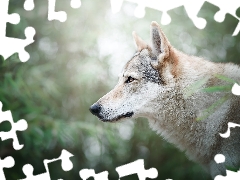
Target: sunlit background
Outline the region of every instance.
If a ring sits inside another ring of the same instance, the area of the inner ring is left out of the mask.
[[[58,158],[63,148],[75,155],[71,159],[75,165],[72,171],[64,172],[61,168],[60,161],[50,164],[51,179],[80,179],[79,171],[84,168],[95,169],[96,173],[109,170],[109,179],[119,179],[115,167],[140,159],[144,159],[146,169],[153,167],[157,168],[159,174],[157,179],[202,179],[211,179],[200,166],[188,160],[185,155],[172,145],[168,143],[149,128],[147,120],[143,119],[130,120],[111,124],[101,122],[88,111],[89,107],[112,88],[117,82],[118,75],[125,64],[135,52],[135,48],[132,37],[133,29],[145,40],[150,43],[150,24],[152,20],[161,23],[163,13],[156,9],[146,7],[133,1],[105,0],[94,1],[82,0],[80,8],[76,9],[71,8],[70,1],[63,1],[57,0],[56,11],[67,11],[67,22],[47,21],[47,0],[35,1],[35,8],[31,12],[23,9],[24,1],[10,0],[9,13],[19,13],[22,19],[18,25],[7,24],[7,36],[25,39],[24,30],[28,25],[36,28],[35,42],[26,48],[31,57],[27,63],[21,63],[16,53],[5,61],[0,56],[0,100],[3,104],[3,110],[11,110],[15,121],[26,119],[29,126],[25,132],[18,132],[18,136],[24,147],[20,152],[12,149],[12,140],[0,141],[0,157],[13,156],[16,162],[13,168],[4,170],[7,180],[21,179],[25,178],[22,169],[23,165],[29,163],[33,165],[35,174],[44,173],[43,159]],[[206,28],[199,30],[188,16],[183,6],[173,9],[168,12],[172,20],[169,24],[161,26],[173,46],[190,55],[200,56],[215,62],[227,62],[240,63],[239,55],[240,51],[240,37],[235,31],[239,21],[235,16],[227,15],[224,22],[219,23],[212,18],[219,9],[209,3],[205,3],[198,16],[207,20]],[[5,122],[1,124],[1,131],[9,131],[11,127],[10,123]],[[136,174],[122,179],[127,180],[138,179]],[[240,14],[239,9],[236,14]],[[231,35],[235,32],[235,36]]]

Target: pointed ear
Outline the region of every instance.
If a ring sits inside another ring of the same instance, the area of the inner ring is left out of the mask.
[[[137,49],[137,51],[140,51],[147,48],[148,47],[146,43],[137,35],[135,31],[133,31],[132,33]]]
[[[170,44],[167,38],[160,27],[157,23],[158,22],[153,21],[150,26],[151,30],[152,47],[152,51],[153,55],[157,56],[156,60],[152,60],[152,64],[154,67],[158,67],[159,64],[165,59],[169,57],[169,52]]]

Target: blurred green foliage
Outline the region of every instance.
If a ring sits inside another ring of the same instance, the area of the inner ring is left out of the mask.
[[[68,173],[61,171],[58,162],[50,165],[51,179],[61,178],[66,179],[80,179],[79,171],[84,168],[94,168],[96,172],[109,171],[109,179],[118,179],[115,168],[121,165],[132,162],[141,158],[145,160],[145,168],[156,167],[159,173],[158,179],[211,179],[200,166],[188,160],[184,154],[150,130],[146,119],[140,119],[113,124],[102,123],[88,111],[90,105],[112,88],[117,80],[117,76],[124,64],[135,51],[131,33],[134,29],[145,39],[149,39],[149,23],[154,20],[160,22],[161,12],[146,8],[146,15],[142,20],[134,17],[135,4],[124,2],[121,12],[112,15],[110,7],[110,1],[106,0],[97,2],[84,0],[80,9],[72,9],[67,1],[57,2],[56,9],[66,11],[69,19],[63,23],[47,20],[47,0],[35,1],[35,9],[29,13],[23,9],[23,1],[10,0],[9,13],[19,13],[22,21],[17,25],[7,24],[7,37],[24,38],[24,29],[28,26],[34,27],[37,31],[34,43],[26,48],[31,57],[27,63],[21,63],[16,53],[5,61],[0,56],[0,100],[3,104],[3,110],[11,110],[14,120],[26,119],[29,126],[26,131],[17,133],[20,141],[25,146],[21,151],[15,151],[12,147],[12,140],[0,141],[0,157],[13,156],[16,162],[13,168],[4,170],[7,179],[11,180],[24,178],[22,171],[23,165],[29,163],[33,165],[35,174],[44,173],[43,159],[52,159],[58,157],[63,148],[75,155],[72,159],[75,167]],[[224,62],[228,61],[239,63],[239,54],[240,50],[239,35],[233,38],[228,27],[236,27],[235,19],[228,18],[227,26],[214,22],[213,17],[214,7],[208,4],[203,11],[204,16],[211,21],[205,30],[198,30],[193,24],[182,7],[176,9],[169,12],[172,18],[172,24],[163,27],[171,43],[177,48],[189,54],[205,57],[214,61]],[[9,123],[5,122],[0,125],[0,131],[7,131],[11,128]],[[122,179],[137,179],[137,176],[133,175]]]
[[[208,107],[202,112],[204,114],[196,119],[197,121],[206,119],[206,118],[214,112],[218,108],[228,100],[229,100],[232,88],[235,83],[239,83],[225,76],[217,74],[213,75],[218,79],[224,82],[224,85],[212,86],[208,87],[204,87],[207,82],[209,79],[209,77],[206,77],[197,81],[185,89],[185,96],[186,98],[197,92],[201,91],[202,92],[209,93],[226,92],[226,94],[222,97],[220,99],[216,99],[216,100],[213,104]]]

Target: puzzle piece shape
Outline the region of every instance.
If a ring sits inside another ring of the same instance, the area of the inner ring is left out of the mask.
[[[13,139],[13,147],[15,150],[19,150],[23,148],[24,145],[20,145],[18,139],[16,132],[17,131],[23,131],[27,129],[28,125],[26,121],[27,120],[22,119],[15,123],[13,120],[12,116],[11,111],[7,111],[3,112],[2,109],[0,112],[0,123],[4,121],[9,121],[11,124],[11,130],[7,132],[0,132],[0,137],[3,141],[9,139]],[[1,110],[2,108],[2,104],[0,101],[0,108]]]
[[[240,179],[240,171],[236,172],[231,171],[227,170],[226,171],[227,176],[226,174],[226,176],[222,176],[220,175],[216,176],[214,180],[235,180]]]
[[[143,9],[146,7],[158,10],[163,12],[162,18],[161,21],[162,24],[165,25],[169,24],[171,22],[171,18],[169,14],[168,13],[169,10],[172,10],[178,7],[183,6],[184,6],[186,10],[188,15],[194,22],[195,26],[199,28],[199,29],[203,29],[205,27],[206,23],[203,19],[196,16],[201,7],[204,2],[203,0],[201,1],[181,0],[169,0],[166,2],[160,3],[162,2],[156,1],[150,1],[144,0],[146,1],[131,0],[127,0],[129,1],[138,4],[138,5],[135,10],[135,16],[140,17],[136,14],[139,14],[139,11],[140,9],[143,13]],[[122,4],[123,3],[119,1],[121,0],[118,0],[118,7],[115,7],[117,6],[117,2],[114,4],[112,1],[112,8],[114,8],[113,12],[117,12],[117,10],[119,11],[121,7],[119,8]],[[142,17],[145,15],[143,14],[141,17]]]
[[[67,20],[67,16],[66,12],[62,11],[56,12],[55,10],[56,0],[48,0],[48,20],[50,21],[55,20],[59,20],[61,22],[65,22]],[[25,0],[24,7],[25,10],[30,11],[34,9],[35,5],[34,6],[34,1],[32,0]],[[81,5],[81,0],[71,0],[71,3],[70,4],[72,8],[79,8]]]
[[[240,124],[236,124],[236,123],[229,122],[228,124],[228,128],[227,132],[222,134],[220,133],[219,133],[221,137],[226,138],[228,138],[230,135],[230,128],[240,127]]]
[[[56,12],[55,9],[56,0],[48,0],[48,20],[50,21],[55,20],[55,19],[60,21],[61,22],[65,22],[67,20],[67,16],[66,12],[62,11]]]
[[[44,173],[34,176],[36,175],[33,175],[33,169],[32,165],[28,164],[27,164],[23,166],[23,169],[22,169],[27,178],[24,180],[51,180],[50,177],[48,170],[46,171],[48,172]],[[44,164],[45,166],[45,163]]]
[[[33,38],[35,34],[35,29],[32,27],[28,27],[25,29],[25,33],[26,39],[22,39],[12,38],[6,37],[6,26],[7,22],[11,23],[12,24],[18,24],[20,20],[20,16],[17,14],[13,14],[9,15],[8,12],[9,0],[1,0],[0,3],[0,50],[0,54],[6,59],[12,55],[17,52],[19,55],[19,57],[22,62],[26,62],[29,58],[30,57],[28,53],[26,52],[24,48],[28,45],[34,42]]]
[[[225,18],[225,15],[228,13],[234,15],[235,15],[236,11],[239,7],[240,5],[240,1],[231,0],[229,1],[210,0],[207,1],[219,7],[219,11],[215,14],[214,19],[219,22],[223,22]]]
[[[225,156],[221,154],[216,154],[218,155],[215,155],[214,159],[217,164],[222,163],[226,162],[225,161]]]
[[[226,14],[230,14],[236,18],[240,21],[240,17],[238,14],[237,16],[237,11],[240,6],[240,1],[230,0],[232,1],[227,1],[211,0],[207,0],[211,3],[219,7],[220,8],[218,12],[215,14],[214,19],[218,22],[223,22],[225,19]],[[234,31],[233,36],[235,36],[239,33],[240,29],[240,22],[239,22]]]
[[[21,180],[51,180],[49,171],[48,164],[56,161],[61,160],[62,162],[61,166],[64,171],[69,171],[73,168],[73,164],[70,159],[73,155],[67,151],[63,149],[60,156],[58,158],[50,160],[45,160],[43,161],[46,171],[47,172],[37,175],[33,175],[33,166],[29,164],[24,165],[22,170],[26,176],[26,178]]]
[[[95,180],[108,180],[108,173],[109,175],[108,171],[104,171],[100,173],[96,174],[95,171],[96,170],[90,169],[82,169],[82,171],[81,169],[79,173],[80,177],[84,180],[87,180],[88,178],[93,177],[94,179]]]
[[[71,0],[71,7],[76,9],[81,7],[81,0]]]
[[[62,169],[65,171],[69,171],[73,168],[73,164],[70,159],[70,157],[73,157],[74,155],[63,149],[60,156],[59,157],[59,158],[51,160],[46,160],[47,163],[49,163],[53,162],[57,160],[62,160],[62,164],[60,165],[62,165]]]
[[[158,10],[163,12],[161,22],[164,26],[170,23],[172,19],[168,12],[169,11],[181,6],[184,6],[190,19],[194,22],[195,26],[200,29],[204,29],[207,23],[207,21],[203,18],[198,17],[197,15],[205,1],[206,0],[191,1],[193,0],[172,0],[164,1],[162,4],[161,1],[152,1],[144,0],[140,1],[136,0],[125,0],[138,4],[136,8],[134,13],[136,17],[140,18],[144,17],[145,13],[145,7]],[[230,14],[239,20],[240,20],[240,18],[236,13],[237,8],[240,6],[240,1],[231,0],[229,1],[209,0],[207,1],[219,7],[219,9],[216,13],[214,17],[215,20],[219,22],[223,22],[226,14]],[[111,2],[112,12],[115,13],[119,12],[123,3],[123,0],[111,0]],[[234,34],[232,35],[236,36],[238,33],[240,29],[240,22],[235,28]]]
[[[216,176],[214,180],[225,180],[240,179],[240,169],[236,172],[228,170],[226,170],[226,176],[218,175]],[[222,138],[228,138],[230,135],[230,130],[231,128],[240,127],[240,124],[236,124],[236,123],[229,122],[228,124],[228,128],[226,133],[220,134],[222,133],[219,133]],[[226,162],[225,161],[225,156],[221,154],[216,154],[218,155],[215,155],[214,159],[217,164],[222,163]],[[232,88],[232,93],[236,95],[240,95],[240,86],[236,83],[235,83]]]
[[[182,27],[183,21],[184,23],[184,27],[182,28],[187,27],[189,29],[184,29],[182,30],[187,32],[189,33],[191,32],[187,30],[190,29],[191,29],[191,31],[199,31],[199,30],[194,24],[192,20],[190,19],[184,6],[179,6],[181,7],[178,7],[173,10],[169,10],[168,13],[172,18],[171,23],[171,27],[174,26],[175,28],[172,28],[174,29],[176,28],[177,30],[181,25]],[[166,28],[168,27],[167,25]]]
[[[232,93],[235,95],[240,96],[240,86],[236,83],[235,83],[232,88]]]
[[[226,176],[224,176],[220,175],[216,176],[214,180],[225,180],[240,179],[240,170],[239,170],[236,172],[231,171],[227,170],[226,171]],[[223,134],[219,133],[221,137],[226,138],[228,138],[230,135],[230,130],[231,128],[240,127],[240,124],[236,124],[236,123],[229,122],[228,124],[228,128],[227,132]],[[217,154],[214,159],[216,162],[217,163],[224,163],[225,161],[225,156],[221,154]],[[232,88],[232,93],[235,95],[240,95],[240,86],[236,83],[235,83]]]
[[[221,25],[224,25],[229,32],[229,34],[233,34],[240,20],[233,15],[228,13],[224,15],[226,16],[225,17],[224,21],[220,22],[218,22],[214,21],[213,17],[220,11],[220,8],[217,6],[206,1],[203,5],[201,9],[197,15],[206,20],[207,20],[207,24],[205,28],[205,29],[207,28],[211,29],[210,28],[214,23],[215,29],[218,29],[219,26],[224,27]],[[226,23],[231,22],[232,24],[230,26]],[[207,11],[208,13],[205,12]],[[235,23],[232,23],[233,22]]]
[[[15,161],[14,161],[13,157],[9,156],[5,158],[2,160],[0,157],[0,179],[2,180],[6,180],[4,173],[3,168],[10,168],[14,166],[15,165]]]
[[[216,180],[231,180],[240,179],[240,170],[236,172],[230,171],[231,170],[226,170],[226,176],[218,175],[213,179]],[[220,163],[224,163],[225,161],[225,156],[221,154],[219,154],[215,155],[215,159],[214,157],[215,162],[219,164]]]
[[[156,168],[151,168],[147,170],[144,167],[144,161],[143,159],[139,159],[139,160],[133,162],[116,168],[117,173],[118,171],[119,176],[119,180],[120,180],[121,177],[123,177],[134,174],[138,174],[137,175],[139,179],[140,180],[146,180],[146,178],[150,178],[152,179],[157,178],[158,174],[158,172]]]
[[[216,22],[213,17],[219,11],[219,7],[207,2],[205,2],[201,10],[199,11],[198,16],[203,18],[207,20],[207,24],[202,35],[204,35],[205,41],[211,48],[212,45],[212,47],[211,51],[207,50],[200,50],[198,56],[202,56],[212,60],[214,61],[218,61],[223,62],[228,61],[232,62],[239,63],[240,61],[238,57],[239,56],[237,43],[240,39],[240,35],[235,36],[231,36],[234,32],[236,27],[239,23],[239,20],[232,15],[230,14],[226,14],[225,19],[223,22]],[[225,33],[224,34],[217,32],[216,33],[216,29],[221,29],[221,31]],[[202,44],[201,40],[199,43],[195,45],[199,47],[199,44]],[[218,38],[210,38],[214,36]],[[195,43],[194,39],[193,42]],[[194,36],[193,39],[195,38]],[[214,41],[212,40],[215,39]]]
[[[35,5],[34,4],[34,0],[26,0],[24,4],[24,8],[25,10],[30,11],[34,9]]]
[[[226,138],[228,138],[230,135],[230,130],[231,128],[240,127],[240,124],[236,124],[236,123],[229,122],[228,124],[228,128],[226,132],[227,133],[220,134],[222,133],[219,133],[221,137]],[[240,86],[236,83],[235,83],[232,88],[232,92],[234,95],[238,95],[239,97],[240,93]]]

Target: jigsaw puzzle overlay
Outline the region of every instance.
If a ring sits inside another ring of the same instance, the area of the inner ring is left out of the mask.
[[[189,0],[174,0],[162,1],[144,0],[140,1],[136,0],[125,0],[138,4],[137,8],[135,10],[135,16],[139,18],[140,18],[144,17],[145,13],[145,7],[158,10],[163,12],[161,22],[164,26],[165,25],[169,24],[171,21],[171,17],[169,16],[168,11],[181,6],[184,6],[189,17],[194,23],[196,27],[200,29],[204,29],[206,26],[207,22],[204,18],[199,18],[197,15],[205,1],[206,0],[199,0],[195,1]],[[225,18],[225,15],[228,13],[232,15],[239,20],[240,20],[240,16],[237,16],[236,11],[239,7],[240,5],[240,1],[230,0],[226,1],[214,0],[209,0],[207,1],[219,7],[219,11],[215,14],[214,19],[218,22],[223,22]],[[122,4],[124,0],[111,0],[112,12],[115,13],[119,12],[121,8]],[[235,29],[233,35],[236,36],[240,30],[240,23],[238,23],[238,25]]]
[[[226,170],[226,174],[227,174],[226,176],[222,176],[220,175],[216,176],[214,180],[229,180],[240,179],[240,168],[237,172],[233,172],[233,171]],[[220,136],[223,138],[228,138],[230,135],[231,128],[240,127],[240,124],[233,123],[229,122],[228,125],[228,129],[226,133],[222,134],[220,132]],[[225,161],[225,156],[221,154],[217,154],[214,159],[218,164],[220,163],[224,163]],[[240,87],[239,85],[235,83],[232,88],[232,93],[235,95],[240,96]]]
[[[233,123],[229,122],[228,125],[228,129],[226,133],[222,134],[220,132],[220,136],[224,138],[228,138],[230,135],[230,128],[240,127],[240,124]],[[236,83],[235,83],[232,88],[232,93],[235,95],[240,96],[240,86]]]
[[[226,176],[222,176],[220,175],[216,176],[214,180],[236,180],[240,178],[240,170],[237,171],[237,172],[226,170]],[[224,163],[225,161],[225,156],[221,154],[217,154],[214,159],[216,162],[216,163],[220,164],[218,163]]]
[[[28,125],[26,121],[27,120],[22,119],[15,123],[12,116],[11,111],[7,111],[3,112],[4,111],[0,110],[0,123],[2,123],[4,121],[9,121],[11,124],[11,130],[8,132],[0,132],[0,137],[2,141],[9,139],[13,139],[13,147],[15,150],[19,150],[23,148],[24,145],[20,145],[18,139],[16,132],[17,131],[25,131],[27,129]],[[2,109],[2,102],[0,102],[0,109]]]
[[[19,53],[19,58],[22,62],[26,62],[30,57],[29,55],[24,49],[26,46],[34,42],[33,38],[35,34],[35,29],[32,27],[27,27],[25,30],[25,34],[26,38],[25,40],[14,38],[12,38],[6,37],[6,26],[7,22],[11,23],[12,24],[18,24],[20,21],[20,16],[17,14],[13,14],[9,15],[8,12],[9,0],[1,0],[0,3],[0,55],[1,55],[6,59],[15,53]]]
[[[61,22],[65,22],[67,19],[67,13],[63,11],[57,12],[55,10],[56,0],[48,0],[48,20],[50,21],[55,20],[59,20]],[[34,4],[34,0],[25,0],[24,6],[25,10],[29,11],[33,10],[35,6]],[[72,8],[80,8],[81,4],[81,0],[71,0],[71,4],[70,2]]]
[[[8,14],[9,2],[9,0],[1,0],[0,3],[0,55],[1,55],[6,59],[8,58],[15,53],[18,53],[19,57],[19,58],[22,62],[26,62],[30,57],[30,55],[25,51],[25,47],[33,43],[34,41],[35,29],[32,27],[28,27],[25,29],[25,33],[26,39],[22,39],[6,37],[6,26],[8,22],[12,24],[17,24],[20,22],[20,18],[19,14]],[[56,0],[48,0],[49,5],[48,8],[48,20],[50,21],[55,20],[59,20],[60,22],[64,22],[67,20],[67,16],[66,12],[62,11],[58,12],[55,12],[55,8]],[[24,4],[24,9],[28,11],[30,11],[34,9],[34,0],[26,0]],[[78,8],[82,5],[80,0],[71,0],[71,4],[70,2],[72,8]]]
[[[146,178],[148,178],[152,179],[157,178],[158,174],[157,170],[154,168],[148,169],[150,170],[145,170],[144,165],[144,161],[141,159],[136,161],[120,167],[116,168],[117,173],[118,171],[119,177],[119,178],[134,174],[137,174],[139,179],[140,180],[146,180]]]
[[[65,22],[67,20],[67,16],[66,12],[62,11],[58,12],[55,11],[56,0],[48,0],[48,19],[49,21],[54,20],[59,20],[61,22]],[[24,4],[24,9],[28,11],[29,11],[33,10],[35,6],[34,4],[34,0],[26,0]],[[81,4],[81,0],[71,0],[71,7],[74,8],[80,8]]]
[[[61,160],[62,162],[61,166],[64,171],[69,171],[73,168],[73,164],[70,159],[73,155],[67,151],[66,150],[62,150],[61,154],[58,158],[50,160],[44,160],[44,163],[43,161],[46,171],[47,172],[37,175],[33,175],[33,169],[32,165],[28,164],[24,165],[23,167],[23,171],[26,176],[26,178],[21,180],[51,180],[50,177],[49,169],[48,168],[48,164],[56,161]]]
[[[5,121],[9,121],[11,124],[11,130],[7,132],[0,132],[0,137],[2,141],[9,139],[12,139],[13,141],[13,147],[15,150],[19,150],[23,148],[24,145],[20,145],[18,139],[16,132],[17,131],[23,131],[27,129],[28,125],[26,121],[22,119],[15,123],[12,116],[11,111],[7,111],[3,112],[2,109],[2,102],[0,102],[0,124]],[[1,180],[5,180],[5,176],[4,173],[3,168],[10,168],[14,166],[15,164],[13,157],[9,156],[3,159],[0,158],[0,178]]]
[[[135,174],[137,174],[139,180],[146,180],[146,178],[148,178],[152,179],[157,178],[158,174],[158,172],[155,168],[151,168],[147,170],[144,167],[144,161],[143,159],[139,159],[139,160],[133,162],[116,168],[117,173],[118,171],[119,176],[119,180],[123,177]],[[95,175],[95,171],[92,169],[84,169],[79,172],[80,177],[84,180],[86,180],[90,177],[92,177],[96,180],[108,180],[108,172],[106,171],[96,174]]]
[[[24,49],[27,46],[34,42],[33,38],[35,34],[35,29],[31,27],[27,27],[25,30],[26,39],[10,38],[6,37],[6,23],[17,24],[20,22],[20,16],[17,14],[8,14],[9,0],[0,0],[0,54],[6,59],[17,52],[21,61],[26,62],[30,56]],[[138,4],[135,15],[138,15],[143,12],[145,7],[149,7],[163,11],[162,22],[164,24],[170,23],[171,19],[167,12],[167,11],[180,6],[183,5],[187,11],[189,16],[198,28],[203,28],[206,26],[207,22],[202,18],[197,17],[197,14],[201,7],[204,1],[191,1],[183,0],[179,1],[169,0],[169,6],[162,4],[161,8],[150,4],[154,1],[147,1],[150,3],[141,4],[143,1],[129,0]],[[60,160],[62,163],[62,169],[65,171],[69,171],[73,168],[73,164],[70,158],[74,156],[66,150],[62,150],[61,154],[58,158],[50,160],[44,160],[43,162],[47,172],[33,176],[33,166],[29,164],[24,165],[22,169],[27,178],[22,180],[38,180],[43,179],[50,180],[50,175],[48,167],[48,164]],[[13,148],[16,150],[20,150],[25,146],[19,144],[19,143],[16,131],[25,131],[28,126],[27,122],[24,119],[14,122],[12,116],[11,111],[2,112],[0,109],[0,124],[4,121],[9,121],[12,127],[10,131],[6,132],[0,132],[0,137],[2,141],[9,139],[13,139]],[[154,167],[147,170],[144,167],[144,160],[140,159],[134,162],[115,168],[119,175],[119,179],[129,175],[136,174],[140,180],[144,180],[147,178],[153,179],[158,177],[158,173]],[[224,1],[222,4],[221,1],[208,0],[212,3],[220,7],[219,12],[215,14],[215,20],[219,22],[225,21],[224,20],[226,13],[232,14],[236,18],[240,19],[236,14],[236,10],[240,5],[240,1]],[[55,12],[55,6],[56,0],[48,0],[48,21],[56,20],[63,22],[67,20],[67,14],[63,11]],[[108,180],[108,171],[104,171],[100,173],[96,174],[93,169],[84,169],[79,171],[79,176],[83,179],[88,179],[90,176],[97,180]],[[9,156],[3,159],[0,159],[0,179],[5,180],[3,168],[12,168],[15,164],[13,157]],[[240,170],[237,173],[227,170],[227,177],[217,176],[214,180],[227,179],[240,179]],[[219,135],[224,138],[229,137],[231,128],[240,127],[240,124],[229,123],[227,132]],[[34,0],[25,0],[24,7],[25,10],[30,11],[34,9]],[[82,5],[80,0],[71,0],[70,4],[72,8],[78,8]],[[232,93],[239,96],[240,94],[240,86],[235,83],[232,89]],[[218,154],[215,158],[216,163],[223,163],[225,159],[224,155]],[[120,7],[123,0],[110,0],[113,8],[113,4],[117,2]],[[240,28],[239,22],[234,33],[236,35]],[[121,9],[115,7],[114,12]],[[194,8],[194,13],[189,10]],[[0,108],[2,108],[2,104],[0,101]],[[231,4],[231,6],[227,5]]]
[[[0,179],[2,180],[6,180],[3,170],[3,168],[10,168],[14,166],[15,164],[15,163],[14,159],[10,156],[7,157],[2,160],[0,157]]]
[[[56,161],[61,160],[61,166],[64,171],[69,171],[73,168],[73,164],[69,158],[75,156],[66,150],[62,150],[61,154],[58,158],[49,160],[45,160],[43,161],[46,171],[47,172],[37,175],[33,175],[33,170],[34,170],[33,166],[29,164],[25,164],[22,169],[24,174],[26,175],[26,178],[21,180],[51,180],[49,171],[48,164]],[[120,178],[123,177],[134,174],[138,175],[139,180],[145,180],[147,177],[152,179],[157,177],[158,173],[156,169],[152,168],[148,170],[145,170],[144,165],[144,161],[145,160],[141,159],[134,162],[116,168]],[[20,120],[16,123],[13,122],[11,111],[0,111],[0,123],[4,121],[9,121],[12,126],[11,130],[8,132],[0,132],[0,139],[5,140],[11,138],[13,139],[13,146],[15,150],[20,150],[24,146],[19,144],[17,136],[15,131],[23,131],[27,129],[28,125],[25,120]],[[94,170],[90,169],[84,169],[79,172],[79,176],[84,180],[86,180],[90,177],[94,177],[95,180],[108,180],[108,172],[106,171],[96,174]],[[0,158],[0,179],[5,180],[5,176],[4,173],[3,168],[12,168],[15,164],[13,157],[9,156],[2,160]],[[0,107],[2,110],[2,104],[0,101]]]

